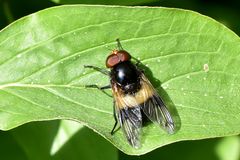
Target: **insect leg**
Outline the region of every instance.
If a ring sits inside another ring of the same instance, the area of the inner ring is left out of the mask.
[[[96,88],[100,90],[110,89],[111,87],[111,85],[108,85],[100,87],[98,85],[92,84],[94,85],[87,85],[84,87],[89,88]]]
[[[114,133],[114,131],[118,123],[116,115],[115,104],[114,100],[113,102],[113,111],[115,123],[111,132],[111,135],[115,134]]]
[[[103,73],[101,74],[109,75],[110,73],[111,72],[105,69],[94,66],[88,65],[84,65],[84,68],[91,68],[97,71]]]
[[[105,94],[110,97],[113,97],[104,91],[106,89],[110,89],[111,87],[111,85],[108,85],[100,87],[100,86],[94,84],[92,85],[85,85],[86,88],[95,88],[100,90]]]

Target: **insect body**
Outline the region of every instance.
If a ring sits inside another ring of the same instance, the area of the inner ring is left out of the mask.
[[[93,68],[101,72],[110,76],[110,85],[103,87],[99,87],[95,85],[91,85],[90,87],[96,87],[100,89],[112,88],[112,91],[114,99],[114,117],[116,122],[111,133],[113,134],[115,128],[118,122],[119,123],[127,139],[131,146],[138,149],[141,145],[140,140],[140,134],[142,126],[142,111],[153,122],[165,129],[169,134],[173,133],[175,128],[173,120],[168,110],[163,101],[158,94],[144,74],[137,66],[131,62],[131,58],[130,54],[126,51],[122,49],[120,42],[117,39],[118,45],[118,50],[113,50],[111,54],[107,57],[106,64],[107,68],[110,68],[110,72],[93,66],[87,66],[85,67]]]

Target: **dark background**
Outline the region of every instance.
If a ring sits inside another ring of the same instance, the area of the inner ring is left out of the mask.
[[[137,4],[144,6],[159,6],[179,8],[187,9],[192,10],[211,17],[224,24],[229,28],[239,35],[240,33],[240,0],[227,0],[223,1],[217,0],[160,0],[156,2],[141,4]],[[20,18],[24,16],[43,9],[46,8],[58,5],[48,0],[0,0],[0,30],[6,26],[13,21]],[[99,2],[96,0],[96,4]]]

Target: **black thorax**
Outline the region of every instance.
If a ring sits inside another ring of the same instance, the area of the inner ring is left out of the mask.
[[[123,90],[125,94],[131,94],[135,93],[141,88],[140,81],[141,72],[136,68],[136,66],[129,61],[124,61],[126,62],[122,62],[113,67],[113,68],[111,71],[111,79],[114,83],[115,81],[119,87]]]

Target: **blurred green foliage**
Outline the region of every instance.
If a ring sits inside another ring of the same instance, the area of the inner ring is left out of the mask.
[[[74,159],[89,160],[104,160],[108,159],[115,160],[131,160],[135,159],[142,160],[170,159],[199,160],[239,160],[240,138],[239,136],[191,141],[180,142],[165,146],[151,152],[145,155],[139,156],[130,156],[118,151],[114,146],[99,135],[88,128],[80,126],[80,128],[70,123],[74,122],[67,122],[67,123],[79,128],[77,132],[70,136],[68,141],[57,149],[55,153],[51,153],[51,148],[58,135],[61,139],[68,137],[62,133],[59,135],[59,129],[60,125],[59,121],[51,121],[47,122],[40,122],[30,123],[6,132],[0,131],[0,160],[11,160],[15,159],[20,160],[27,160],[25,159],[34,160],[47,160],[51,159],[55,160],[66,159],[76,160]],[[66,122],[65,122],[65,133],[68,134],[71,132],[68,128],[66,131]]]
[[[181,142],[169,145],[158,149],[152,152],[142,156],[129,156],[116,150],[114,146],[88,128],[83,127],[69,137],[69,140],[62,146],[58,149],[54,155],[51,155],[51,148],[58,134],[58,131],[60,127],[60,121],[52,121],[50,122],[39,122],[27,124],[12,130],[5,132],[0,130],[0,159],[5,160],[16,159],[21,160],[32,159],[36,160],[37,159],[90,159],[112,159],[129,160],[133,159],[144,160],[166,159],[203,160],[238,160],[240,157],[240,136],[192,141]],[[155,2],[139,4],[137,5],[152,6],[161,6],[187,9],[196,11],[213,18],[222,23],[239,35],[240,35],[240,1],[235,0],[223,1],[191,0],[186,0],[182,1],[176,0],[160,0]],[[0,3],[0,30],[15,20],[32,13],[46,8],[58,5],[49,0],[33,1],[35,0],[2,0]]]

